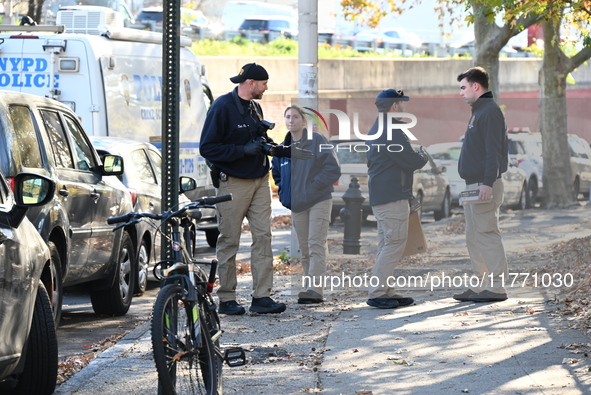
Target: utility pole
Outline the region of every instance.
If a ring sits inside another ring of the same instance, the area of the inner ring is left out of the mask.
[[[298,66],[298,95],[297,102],[301,107],[318,108],[318,0],[298,0]],[[301,257],[301,253],[295,230],[292,224],[291,235],[291,247],[290,255],[293,257]]]
[[[298,4],[299,22],[298,20],[299,35],[298,39],[299,43],[298,58],[298,101],[301,106],[317,109],[318,105],[318,0],[299,0]]]

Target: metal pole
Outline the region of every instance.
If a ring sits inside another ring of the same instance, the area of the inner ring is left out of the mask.
[[[318,108],[318,4],[318,0],[298,0],[298,40],[299,44],[298,49],[298,104],[303,107]],[[301,257],[301,253],[298,240],[295,234],[295,230],[292,225],[292,232],[290,252],[292,257]]]
[[[162,153],[163,157],[162,164],[162,210],[168,210],[178,205],[179,183],[179,91],[180,61],[180,0],[165,0],[163,11],[163,21],[162,88],[163,95],[162,112]],[[163,260],[172,256],[170,244],[163,239],[161,255]],[[170,229],[168,228],[163,230],[166,236],[170,236]]]
[[[299,35],[298,39],[299,43],[298,58],[298,101],[300,105],[317,109],[318,105],[318,0],[299,0]]]

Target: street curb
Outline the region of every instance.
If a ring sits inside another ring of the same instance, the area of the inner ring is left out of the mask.
[[[97,355],[88,365],[62,384],[57,387],[54,394],[60,394],[69,395],[77,392],[102,370],[106,367],[111,365],[116,360],[120,358],[132,348],[150,329],[151,320],[148,320],[138,326],[126,335],[116,344]]]

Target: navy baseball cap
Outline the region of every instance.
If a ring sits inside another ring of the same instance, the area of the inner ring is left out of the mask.
[[[389,89],[385,90],[384,90],[378,95],[376,100],[379,99],[396,99],[393,101],[409,101],[410,97],[403,94],[405,93],[401,90]]]
[[[405,96],[403,90],[387,89],[379,93],[376,99],[375,104],[380,112],[387,111],[395,102],[402,101],[408,101],[411,99],[407,96]]]
[[[260,81],[268,80],[269,76],[267,72],[264,67],[255,63],[250,63],[243,66],[240,71],[238,75],[230,78],[231,82],[236,83],[241,83],[249,79]]]

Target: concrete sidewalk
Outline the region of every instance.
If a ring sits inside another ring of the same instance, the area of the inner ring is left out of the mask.
[[[223,369],[225,394],[394,394],[591,394],[591,366],[587,352],[591,350],[589,337],[579,330],[569,329],[571,322],[557,313],[553,290],[518,285],[509,289],[510,300],[498,303],[458,303],[450,297],[458,290],[440,287],[414,287],[400,291],[415,298],[415,305],[391,310],[374,309],[365,304],[366,294],[363,289],[341,289],[328,292],[325,303],[317,306],[296,305],[291,286],[294,279],[289,276],[276,276],[274,298],[289,304],[287,312],[277,315],[222,316],[222,343],[227,346],[240,345],[246,349],[250,363],[243,367]],[[129,334],[115,346],[102,353],[88,366],[58,388],[56,394],[157,394],[157,376],[151,354],[149,323],[145,323]],[[523,253],[524,238],[551,241],[550,223],[561,228],[576,218],[578,223],[575,229],[579,237],[591,234],[591,210],[579,210],[572,213],[527,211],[524,215],[506,217],[502,227],[508,229],[504,235],[513,271],[530,270],[518,256]],[[432,248],[426,260],[441,257],[442,265],[399,269],[402,274],[430,271],[436,273],[446,268],[458,268],[467,258],[461,234],[450,235],[446,227],[453,222],[423,225]],[[361,256],[343,256],[332,250],[330,258],[334,260],[362,260],[371,257],[375,228],[364,229],[363,250]],[[251,276],[241,276],[238,290],[239,302],[248,308],[251,283]],[[274,237],[274,250],[289,246],[289,232]],[[535,236],[520,229],[533,221],[546,224]],[[342,228],[331,228],[331,238],[342,238]],[[455,259],[446,267],[447,257]],[[565,239],[565,231],[556,238]]]

